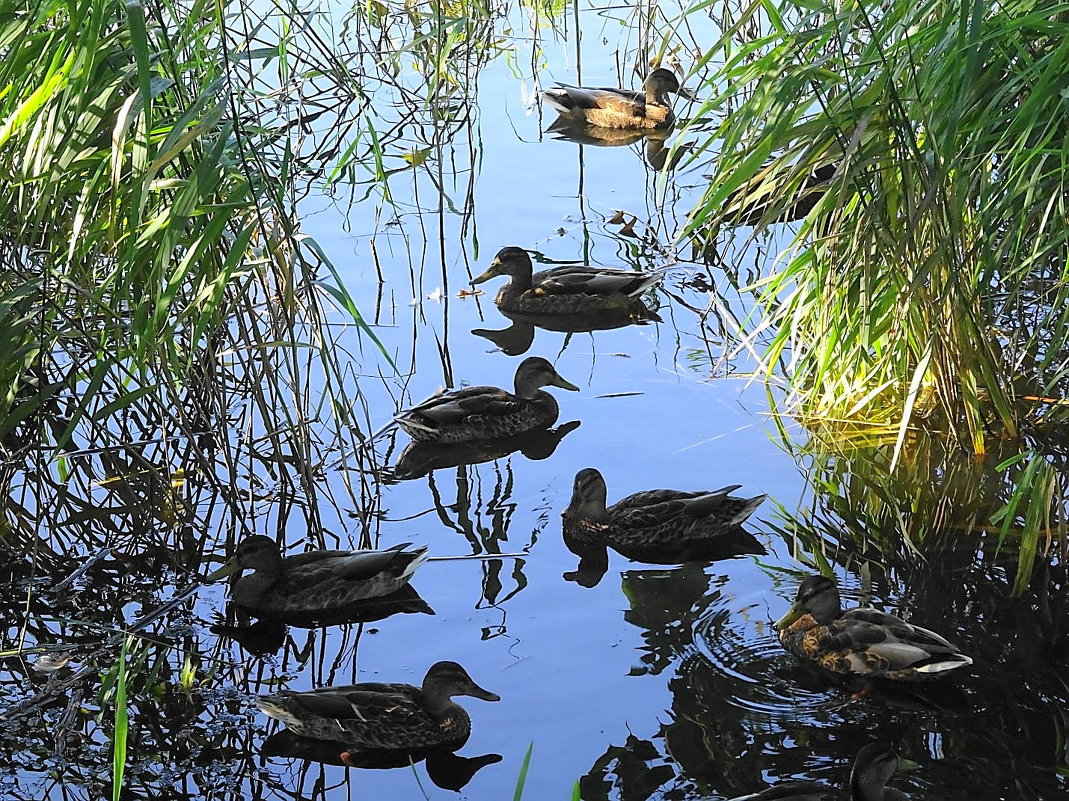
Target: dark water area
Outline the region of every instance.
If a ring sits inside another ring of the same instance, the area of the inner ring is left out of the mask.
[[[403,123],[383,146],[393,165],[412,149],[431,148],[427,166],[390,177],[391,205],[372,187],[335,185],[302,201],[303,230],[324,249],[397,370],[340,310],[332,321],[344,347],[336,350],[365,434],[443,386],[510,385],[520,358],[543,355],[581,392],[551,390],[562,410],[553,430],[478,447],[419,448],[394,427],[354,458],[340,456],[324,426],[310,490],[291,492],[255,459],[258,430],[234,431],[235,463],[257,479],[239,500],[208,480],[199,485],[194,530],[171,528],[144,500],[167,492],[132,469],[78,456],[45,478],[61,487],[65,469],[84,476],[77,514],[53,520],[48,509],[21,508],[20,515],[41,517],[35,542],[3,544],[0,797],[16,800],[110,798],[112,709],[117,650],[129,628],[141,634],[129,679],[131,734],[122,799],[511,799],[529,747],[524,799],[586,799],[727,799],[794,777],[845,786],[853,757],[867,742],[886,741],[914,765],[891,781],[911,798],[1047,801],[1069,797],[1069,699],[1064,566],[1047,564],[1024,598],[1010,598],[1015,556],[972,533],[909,560],[870,561],[842,549],[829,556],[846,605],[871,604],[941,633],[974,659],[972,666],[930,683],[860,688],[801,663],[781,648],[772,628],[810,568],[788,530],[794,517],[813,503],[809,460],[785,449],[770,400],[781,395],[751,377],[755,362],[736,332],[751,307],[739,287],[758,277],[762,258],[787,242],[724,241],[724,267],[691,262],[671,241],[704,188],[707,163],[660,176],[643,140],[606,147],[543,135],[554,117],[527,102],[534,88],[528,10],[518,7],[508,17],[514,49],[478,71],[478,104],[462,124]],[[473,720],[471,738],[455,753],[367,754],[344,766],[337,744],[301,741],[255,710],[255,695],[361,681],[418,682],[439,659],[457,661],[500,702],[459,698]],[[578,471],[591,466],[605,474],[610,502],[648,488],[709,489],[739,483],[742,496],[769,495],[745,527],[766,552],[682,565],[637,563],[615,553],[586,575],[562,540],[561,517]],[[265,534],[300,549],[415,542],[436,556],[414,575],[411,592],[331,618],[246,621],[228,603],[225,583],[197,586],[245,533]],[[603,319],[584,331],[565,319],[542,327],[500,313],[491,302],[500,280],[471,296],[469,283],[503,246],[531,249],[540,267],[576,261],[610,267],[672,268],[635,320]],[[581,6],[583,79],[594,85],[617,84],[616,57],[636,59],[635,22],[627,9]],[[575,80],[575,37],[544,35],[539,80]],[[43,647],[62,668],[42,672],[17,647]],[[242,527],[216,525],[231,502],[249,510]],[[778,420],[797,445],[808,439],[798,422]],[[132,477],[119,489],[100,483],[119,472]],[[323,391],[323,377],[312,375],[309,392]]]

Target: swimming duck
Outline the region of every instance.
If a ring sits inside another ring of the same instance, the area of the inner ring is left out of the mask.
[[[584,266],[562,266],[534,273],[530,255],[520,247],[506,247],[499,251],[487,270],[472,280],[472,284],[478,284],[501,275],[508,275],[511,279],[496,295],[495,304],[504,311],[525,314],[588,314],[611,310],[628,310],[636,297],[662,277],[664,272],[644,272]]]
[[[740,498],[729,495],[741,485],[732,485],[711,491],[648,490],[629,495],[610,507],[606,506],[607,487],[602,475],[595,468],[586,468],[575,475],[571,501],[562,516],[565,543],[576,555],[587,556],[607,545],[633,560],[648,561],[647,556],[656,557],[659,550],[670,549],[678,562],[703,558],[702,552],[715,545],[720,538],[733,536],[739,531],[738,526],[750,516],[767,496]]]
[[[296,734],[314,739],[345,742],[352,748],[362,747],[392,749],[461,745],[468,739],[471,727],[470,717],[462,707],[452,701],[453,696],[466,695],[488,701],[499,701],[499,696],[480,687],[473,681],[461,665],[451,661],[441,661],[432,665],[426,674],[421,688],[406,684],[369,683],[323,688],[305,692],[284,691],[270,696],[261,696],[257,701],[258,708],[267,716],[281,721]]]
[[[232,587],[232,599],[238,606],[260,613],[315,613],[336,610],[360,600],[388,595],[407,585],[413,573],[428,557],[425,546],[409,549],[410,543],[403,543],[384,550],[313,550],[283,558],[276,541],[267,536],[255,535],[244,538],[238,545],[230,565],[225,566],[210,577],[214,580],[239,570],[253,570],[253,574],[241,576]]]
[[[417,442],[429,441],[449,443],[506,437],[527,431],[552,426],[559,414],[559,408],[554,398],[539,388],[546,386],[555,386],[577,392],[577,387],[560,376],[549,361],[540,357],[529,357],[518,365],[514,380],[514,394],[493,386],[475,386],[441,393],[395,416],[397,423]]]
[[[970,664],[972,660],[938,634],[906,622],[895,616],[872,608],[857,608],[843,611],[836,583],[823,575],[811,575],[800,583],[792,608],[775,624],[782,645],[794,655],[834,672],[889,679],[927,679]]]
[[[669,93],[681,93],[681,86],[675,74],[663,67],[652,71],[645,79],[642,92],[618,88],[584,88],[558,82],[556,87],[543,91],[540,96],[563,117],[584,120],[593,125],[604,128],[658,129],[670,127],[674,120]]]
[[[898,768],[898,758],[892,750],[884,744],[874,743],[863,747],[856,756],[851,770],[849,782],[849,793],[819,783],[795,781],[780,783],[761,792],[735,798],[731,801],[847,801],[904,801],[905,797],[899,790],[886,786]]]

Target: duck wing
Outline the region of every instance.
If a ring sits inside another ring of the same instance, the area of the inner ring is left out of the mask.
[[[497,387],[484,386],[466,388],[436,396],[397,415],[395,419],[402,422],[423,416],[441,424],[458,423],[473,415],[504,415],[512,413],[523,407],[523,401],[513,394]]]
[[[658,281],[664,275],[664,271],[648,272],[579,266],[564,266],[538,272],[532,278],[532,291],[540,295],[558,295],[579,294],[597,296],[620,294],[631,297],[637,295]]]
[[[427,559],[426,547],[422,546],[409,551],[410,543],[403,543],[384,550],[324,551],[312,551],[290,557],[285,562],[282,580],[291,591],[304,587],[315,585],[326,580],[359,582],[382,576],[401,578],[409,576]]]
[[[288,711],[299,717],[310,716],[338,721],[365,720],[371,719],[398,723],[415,715],[426,715],[419,702],[419,689],[410,686],[369,683],[339,687],[322,688],[308,692],[288,692],[279,694],[285,700]]]
[[[608,87],[591,88],[575,86],[558,82],[556,87],[542,91],[542,96],[548,103],[560,112],[564,113],[605,108],[625,104],[632,105],[645,104],[645,94],[632,91]]]
[[[729,485],[719,489],[710,491],[649,490],[629,495],[610,507],[610,514],[627,513],[627,517],[640,516],[665,522],[675,518],[695,518],[714,517],[723,525],[734,525],[745,521],[767,496],[762,495],[747,499],[733,497],[729,495],[742,485]]]
[[[903,671],[932,674],[971,664],[972,660],[941,636],[929,630],[911,624],[893,615],[871,608],[857,608],[846,611],[840,618],[826,625],[828,641],[836,650],[853,652],[856,656],[851,659],[857,673],[887,673]]]

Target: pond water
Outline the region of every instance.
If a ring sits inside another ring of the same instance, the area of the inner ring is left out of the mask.
[[[308,799],[456,797],[483,799],[511,799],[529,747],[525,799],[568,799],[577,781],[582,799],[727,799],[793,776],[844,784],[853,755],[867,742],[883,738],[915,764],[892,782],[912,797],[979,800],[1067,798],[1064,575],[1050,567],[1050,597],[1008,599],[1014,559],[978,555],[971,546],[861,581],[860,560],[836,569],[846,606],[867,601],[942,632],[976,660],[952,680],[863,695],[799,664],[779,646],[770,623],[784,613],[806,568],[780,533],[791,515],[808,503],[807,464],[782,447],[764,384],[749,380],[753,364],[732,330],[749,308],[734,286],[752,279],[763,243],[723,243],[733,271],[682,261],[671,240],[703,189],[707,163],[662,176],[647,164],[645,143],[600,148],[544,135],[553,113],[529,103],[536,82],[575,81],[578,52],[586,84],[615,86],[644,45],[634,9],[583,3],[535,30],[530,9],[515,7],[495,28],[513,44],[471,76],[479,101],[462,122],[434,126],[430,118],[399,123],[382,147],[386,168],[402,167],[404,153],[427,149],[427,161],[389,177],[392,204],[341,181],[301,203],[302,229],[323,248],[398,370],[341,311],[334,320],[365,432],[444,385],[510,384],[524,355],[546,356],[580,393],[557,391],[562,423],[580,421],[550,446],[477,464],[392,471],[409,439],[393,428],[380,435],[363,460],[325,463],[315,475],[327,487],[314,514],[282,513],[267,490],[245,524],[250,532],[280,535],[297,551],[308,541],[308,517],[320,521],[312,540],[333,548],[368,537],[382,546],[411,540],[443,558],[423,566],[411,582],[433,611],[327,628],[292,628],[245,647],[209,630],[227,610],[226,586],[211,584],[165,613],[154,632],[197,659],[199,696],[138,703],[125,797]],[[462,698],[474,729],[460,756],[501,755],[487,765],[370,769],[265,753],[264,740],[278,730],[249,700],[257,693],[356,681],[419,681],[430,663],[455,659],[501,702]],[[706,564],[643,565],[611,553],[608,573],[592,588],[564,578],[578,563],[561,541],[560,520],[577,470],[595,466],[606,476],[610,501],[649,487],[700,489],[739,483],[745,495],[770,495],[747,525],[769,553]],[[501,281],[483,285],[486,295],[460,295],[501,246],[530,248],[543,261],[673,269],[647,300],[662,321],[593,332],[532,331],[490,336],[512,325],[491,303]],[[57,756],[49,732],[79,716],[65,698],[47,704],[41,718],[21,716],[3,725],[11,759],[0,777],[0,792],[13,798],[97,798],[108,787],[110,744],[97,732]],[[127,583],[126,620],[151,612],[174,594],[151,553],[105,560],[116,583]],[[10,659],[4,693],[12,702],[49,680]],[[75,602],[84,620],[110,609],[115,601],[83,576]],[[79,637],[77,626],[30,626],[30,642]],[[241,531],[216,531],[210,549],[220,560]],[[391,127],[395,96],[383,88],[380,130]],[[26,612],[13,603],[7,636],[16,643]],[[687,31],[696,42],[716,34],[691,20]],[[801,426],[785,420],[788,431],[805,441]],[[680,100],[677,109],[684,118],[697,107]]]

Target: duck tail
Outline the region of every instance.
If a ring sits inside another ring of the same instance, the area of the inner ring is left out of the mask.
[[[757,509],[764,501],[767,496],[764,494],[745,500],[740,508],[732,518],[731,522],[734,524],[740,524],[746,521]]]
[[[575,111],[576,105],[565,88],[544,89],[541,93],[541,98],[549,105],[559,113],[567,115]]]
[[[934,661],[916,668],[916,672],[926,674],[937,674],[958,668],[968,666],[972,664],[973,660],[969,657],[963,654],[955,652],[942,658],[938,661]]]
[[[419,546],[409,551],[405,551],[405,554],[411,557],[411,559],[400,574],[400,578],[406,579],[411,577],[420,566],[429,559],[429,554],[427,546]]]
[[[278,696],[261,696],[256,699],[256,704],[259,710],[264,714],[269,717],[280,721],[290,728],[299,729],[302,724],[301,720],[291,713],[286,706],[286,702],[285,698]]]

